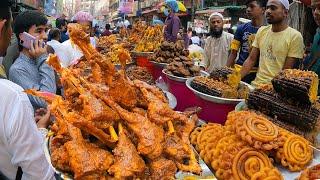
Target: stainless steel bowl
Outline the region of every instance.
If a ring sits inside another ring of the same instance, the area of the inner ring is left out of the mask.
[[[166,72],[168,71],[165,69],[163,69],[162,72],[164,74],[170,79],[178,82],[185,82],[189,79],[187,78],[175,76]],[[209,76],[209,73],[208,73],[204,71],[200,71],[200,75],[203,76]]]
[[[237,99],[225,98],[214,96],[208,95],[199,91],[198,91],[191,87],[191,83],[194,79],[195,77],[191,78],[189,78],[186,82],[186,86],[192,91],[199,97],[207,101],[208,101],[221,104],[231,104],[235,105],[241,102],[245,101],[245,99]],[[245,85],[249,87],[250,91],[254,89],[252,86],[246,83],[241,81],[240,83],[241,85]]]

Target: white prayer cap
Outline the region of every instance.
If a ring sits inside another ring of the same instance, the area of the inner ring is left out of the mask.
[[[209,18],[209,22],[213,16],[217,16],[221,18],[223,21],[224,18],[222,14],[217,12],[215,12],[211,14]]]
[[[288,0],[278,0],[285,8],[285,9],[289,10],[289,7],[290,5]]]

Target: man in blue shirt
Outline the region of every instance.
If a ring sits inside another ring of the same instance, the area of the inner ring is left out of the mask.
[[[228,67],[234,67],[236,63],[236,68],[241,68],[244,62],[248,57],[250,53],[255,36],[255,35],[260,27],[265,24],[265,16],[264,16],[266,4],[267,4],[267,0],[247,0],[246,4],[247,8],[247,14],[252,21],[238,26],[233,40],[231,46],[231,52],[227,64]],[[241,80],[250,84],[255,78],[258,66],[258,62],[253,71]],[[236,60],[239,51],[239,55],[237,61]]]
[[[47,53],[46,46],[42,46],[43,42],[47,40],[46,28],[47,20],[46,16],[38,11],[26,11],[21,13],[16,17],[14,27],[14,31],[17,38],[18,38],[20,54],[14,63],[10,68],[9,73],[9,80],[10,80],[19,85],[25,90],[30,89],[35,89],[41,91],[45,91],[53,93],[56,93],[56,84],[54,70],[45,62],[47,58]],[[30,102],[35,110],[46,107],[46,102],[39,98],[34,96],[29,95]],[[30,45],[30,49],[22,46],[23,42],[22,39],[24,31],[35,37],[37,39]]]

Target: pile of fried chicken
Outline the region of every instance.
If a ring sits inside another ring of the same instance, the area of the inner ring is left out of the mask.
[[[178,170],[199,174],[201,170],[189,141],[189,136],[195,127],[197,116],[191,111],[181,113],[173,110],[169,107],[167,100],[159,89],[139,80],[130,81],[123,70],[116,71],[112,62],[93,48],[89,39],[89,35],[84,32],[78,24],[68,24],[71,41],[81,49],[86,60],[69,68],[62,68],[56,55],[50,55],[47,62],[53,67],[60,76],[64,89],[65,96],[51,95],[33,90],[27,90],[27,93],[44,98],[50,105],[51,110],[56,119],[51,128],[54,134],[50,142],[50,153],[53,166],[60,171],[71,174],[76,179],[107,179],[111,178],[120,179],[132,178],[147,179],[172,179]],[[119,51],[120,62],[124,66],[129,56],[125,51]]]

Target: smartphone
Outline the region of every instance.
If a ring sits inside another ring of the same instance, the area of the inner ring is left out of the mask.
[[[22,44],[21,45],[26,48],[28,49],[32,49],[31,48],[32,43],[36,41],[36,38],[28,33],[27,32],[23,32],[23,33],[20,39],[22,40]],[[42,48],[43,46],[44,48],[45,44],[43,41]]]

